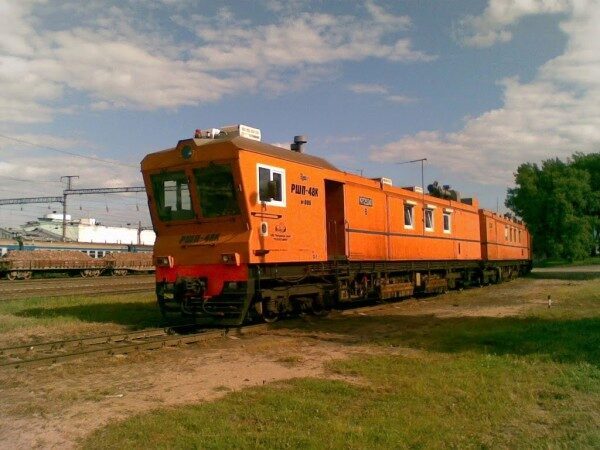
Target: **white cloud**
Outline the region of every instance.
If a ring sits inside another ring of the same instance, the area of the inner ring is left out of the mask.
[[[23,123],[49,121],[57,111],[56,104],[68,91],[85,94],[94,109],[123,108],[173,108],[218,100],[224,96],[261,89],[273,94],[286,90],[299,89],[324,77],[331,77],[336,63],[377,58],[392,61],[430,61],[432,56],[412,49],[410,39],[397,35],[410,25],[410,18],[391,14],[371,1],[366,4],[364,17],[303,12],[280,14],[264,25],[236,19],[237,12],[221,7],[213,17],[189,14],[183,17],[181,8],[169,8],[173,21],[168,26],[145,18],[142,11],[162,8],[170,2],[163,0],[163,5],[139,0],[132,0],[108,7],[101,2],[90,2],[83,6],[74,0],[38,1],[0,0],[0,121]],[[69,10],[79,25],[73,28],[58,11]],[[177,42],[174,31],[185,32],[185,26],[194,39]],[[270,2],[271,8],[278,9],[280,2]],[[306,9],[300,1],[293,7]]]
[[[573,10],[575,0],[490,0],[488,6],[480,16],[467,16],[460,21],[457,28],[457,38],[465,45],[475,47],[488,47],[496,43],[504,43],[509,41],[513,38],[509,27],[515,24],[522,18],[529,15],[559,13],[565,13]]]
[[[373,57],[397,61],[430,61],[434,57],[412,49],[410,40],[405,38],[392,40],[399,30],[397,22],[406,22],[405,18],[388,15],[374,14],[370,9],[371,17],[359,18],[352,16],[337,16],[319,13],[302,13],[283,18],[277,22],[259,26],[252,26],[246,21],[239,21],[231,17],[209,18],[199,15],[183,18],[179,21],[182,26],[189,26],[191,31],[195,32],[205,44],[192,50],[195,60],[200,61],[208,71],[222,70],[263,71],[289,67],[301,67],[314,64],[329,64],[336,61],[358,61]],[[392,38],[391,44],[385,43]]]
[[[87,148],[94,152],[96,144],[80,138],[67,138],[60,136],[45,134],[11,134],[10,136],[0,133],[0,190],[9,190],[15,187],[10,178],[28,179],[32,181],[28,186],[22,185],[18,186],[25,191],[21,194],[40,196],[40,186],[36,183],[40,180],[52,180],[59,181],[62,175],[75,174],[81,176],[77,183],[84,187],[106,187],[140,185],[141,179],[138,163],[130,163],[99,157],[94,154],[83,154],[80,149]]]
[[[389,89],[385,86],[378,84],[372,84],[358,83],[356,84],[350,84],[347,88],[351,91],[358,94],[387,94]]]
[[[143,182],[137,164],[129,166],[123,163],[106,164],[61,154],[47,149],[29,148],[20,143],[16,143],[0,138],[0,198],[15,198],[49,196],[61,196],[65,185],[59,181],[63,175],[77,174],[80,178],[73,181],[73,188],[141,186]],[[69,211],[77,217],[88,215],[101,218],[106,222],[136,222],[140,220],[148,224],[144,194],[131,194],[140,202],[129,200],[130,207],[124,207],[123,194],[109,196],[99,195],[72,196]],[[0,206],[0,216],[3,226],[16,226],[24,222],[61,208],[60,204],[36,204],[19,206]],[[35,142],[65,151],[73,151],[88,143],[83,141],[48,135],[30,135],[13,136],[31,142]]]
[[[415,99],[407,96],[395,94],[391,94],[388,87],[380,84],[357,83],[355,84],[351,84],[347,86],[347,89],[357,94],[368,94],[384,96],[386,100],[390,101],[395,103],[402,104],[412,103],[416,101]]]
[[[594,1],[578,3],[569,16],[560,26],[568,36],[567,48],[564,53],[540,67],[535,78],[530,83],[522,83],[516,78],[508,78],[499,82],[503,88],[503,106],[476,117],[465,118],[464,128],[456,132],[424,131],[405,137],[373,150],[370,158],[380,162],[427,157],[429,164],[464,175],[484,184],[506,185],[512,181],[512,174],[520,163],[528,161],[538,162],[549,157],[566,157],[577,151],[591,152],[600,150],[600,31],[597,25],[600,21],[600,5]],[[538,8],[540,14],[548,9]]]
[[[387,97],[387,101],[388,100],[395,103],[402,104],[414,103],[416,100],[414,98],[402,95],[391,95]]]

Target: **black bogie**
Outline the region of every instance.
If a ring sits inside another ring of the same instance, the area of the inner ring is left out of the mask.
[[[283,317],[303,314],[326,315],[332,308],[349,304],[368,301],[385,301],[420,295],[444,293],[450,289],[459,289],[510,280],[531,271],[531,261],[502,261],[484,264],[474,261],[402,262],[363,262],[359,263],[335,261],[329,263],[252,266],[250,271],[251,277],[247,283],[237,283],[234,290],[224,289],[221,295],[205,299],[203,290],[208,280],[197,278],[181,278],[175,283],[157,283],[157,297],[162,313],[178,311],[184,315],[193,316],[214,325],[233,326],[256,321],[273,322]]]

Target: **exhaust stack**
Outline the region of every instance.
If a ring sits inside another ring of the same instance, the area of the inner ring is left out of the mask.
[[[297,135],[299,136],[294,136],[294,141],[295,142],[290,145],[290,149],[299,153],[303,153],[303,145],[307,143],[308,142],[306,136],[302,135]]]

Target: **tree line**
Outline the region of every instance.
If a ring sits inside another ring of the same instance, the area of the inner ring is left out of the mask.
[[[564,162],[557,158],[543,161],[540,167],[533,163],[526,163],[519,166],[515,176],[516,188],[509,188],[505,205],[525,221],[532,235],[534,256],[539,259],[554,258],[562,258],[572,261],[598,254],[600,243],[600,153],[583,154],[575,153]]]

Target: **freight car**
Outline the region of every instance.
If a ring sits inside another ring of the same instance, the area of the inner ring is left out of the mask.
[[[23,242],[3,241],[0,243],[3,255],[0,259],[0,278],[5,277],[12,280],[19,279],[30,279],[34,274],[43,275],[51,273],[63,273],[71,275],[77,274],[86,277],[94,277],[102,274],[113,275],[125,275],[129,273],[152,272],[154,268],[152,261],[152,255],[147,248],[123,245],[71,243],[36,241]]]
[[[308,311],[318,314],[325,313],[332,305],[369,299],[385,299],[445,291],[450,288],[500,281],[527,272],[531,266],[530,239],[524,223],[479,209],[477,199],[427,195],[421,189],[393,187],[390,179],[370,179],[341,171],[325,160],[302,152],[305,138],[297,136],[290,150],[260,142],[260,131],[241,125],[221,129],[197,130],[194,138],[182,140],[173,148],[147,155],[141,163],[152,218],[157,237],[154,250],[157,301],[164,314],[174,311],[196,316],[199,320],[221,325],[237,325],[249,320],[273,321],[292,311]]]
[[[13,239],[0,239],[0,256],[4,256],[8,251],[19,250],[50,250],[61,251],[70,250],[82,252],[94,258],[99,258],[111,253],[131,252],[136,253],[141,252],[152,253],[153,247],[148,245],[126,244],[93,243],[79,242],[65,242],[53,240],[47,240],[27,238],[17,238]]]

